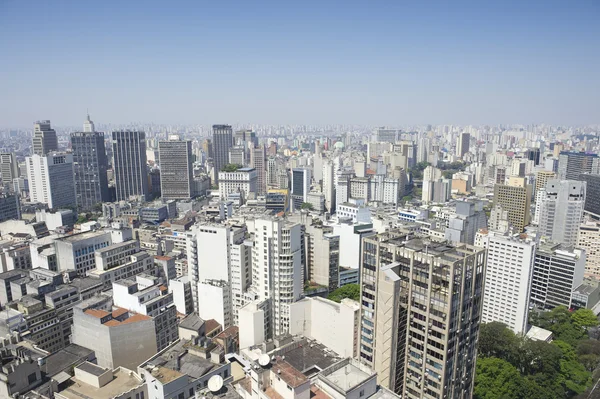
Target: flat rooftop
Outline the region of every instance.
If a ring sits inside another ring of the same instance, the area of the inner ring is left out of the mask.
[[[102,231],[89,231],[70,235],[58,238],[55,239],[58,241],[68,242],[71,243],[79,241],[92,238],[107,234],[107,233],[108,232],[100,230]]]
[[[70,379],[70,385],[64,390],[58,393],[68,399],[111,399],[131,390],[139,386],[143,383],[135,374],[131,376],[122,369],[118,369],[118,371],[113,374],[113,380],[100,388],[96,388],[83,382],[78,380],[74,377]]]
[[[285,356],[284,360],[298,370],[310,377],[318,371],[323,370],[331,366],[341,360],[337,354],[324,345],[314,341],[311,342],[305,339],[289,344],[275,350],[271,353],[280,356]]]
[[[346,392],[362,384],[366,381],[373,377],[375,373],[369,373],[355,364],[354,364],[352,360],[345,360],[325,370],[320,374],[320,378]]]
[[[158,356],[148,361],[144,366],[146,369],[151,370],[151,374],[163,384],[170,382],[184,375],[188,375],[194,379],[197,379],[205,375],[217,365],[208,360],[198,356],[187,350],[192,342],[185,340],[180,340]],[[177,371],[177,359],[180,358],[180,367]],[[156,366],[155,370],[152,366]]]

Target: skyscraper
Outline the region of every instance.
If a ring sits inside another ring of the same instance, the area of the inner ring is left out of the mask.
[[[600,219],[600,175],[588,174],[581,174],[577,180],[584,181],[586,182],[586,198],[584,207],[584,211],[591,216],[596,219]]]
[[[307,197],[310,190],[311,174],[309,169],[300,168],[296,168],[292,170],[292,180],[291,197],[293,204],[293,209],[299,210],[303,202],[307,202]]]
[[[37,121],[34,125],[34,133],[32,142],[33,146],[33,154],[42,155],[42,156],[50,152],[58,150],[58,142],[55,130],[51,128],[50,120],[43,120],[41,121]]]
[[[457,157],[461,158],[469,151],[470,141],[470,134],[466,132],[462,132],[464,133],[460,133],[458,137],[458,141],[456,149],[456,153]]]
[[[579,229],[582,219],[586,194],[586,182],[571,180],[560,180],[552,179],[547,182],[545,190],[540,196],[540,207],[539,230],[540,234],[557,243],[567,246],[572,246],[576,244]]]
[[[31,202],[47,204],[50,209],[57,209],[63,207],[71,207],[76,206],[75,185],[73,170],[73,155],[64,153],[51,153],[44,156],[36,154],[26,158],[27,173],[29,182],[30,194]]]
[[[257,174],[257,195],[266,195],[266,173],[265,156],[265,152],[264,145],[260,145],[250,149],[250,167],[255,169]]]
[[[558,178],[562,180],[576,180],[582,173],[600,174],[600,159],[597,154],[588,154],[580,152],[566,152],[564,151],[559,153]]]
[[[88,114],[87,119],[84,123],[84,132],[77,132],[71,133],[71,141],[77,205],[80,210],[90,210],[96,205],[110,200],[109,196],[107,174],[108,162],[105,149],[104,134],[101,132],[95,132],[93,123],[90,119]]]
[[[515,230],[515,232],[522,232],[525,226],[529,224],[530,215],[531,193],[531,185],[526,184],[525,178],[513,178],[509,179],[509,184],[496,184],[494,187],[494,205],[500,205],[504,211],[508,211],[508,220]]]
[[[214,180],[216,185],[218,185],[218,173],[229,161],[229,150],[233,145],[233,133],[231,125],[213,125],[213,140],[212,144],[213,150]]]
[[[159,154],[161,194],[164,199],[190,199],[193,195],[193,178],[192,155],[192,144],[190,140],[180,140],[179,136],[175,135],[170,135],[168,141],[160,141],[158,145],[159,150]]]
[[[424,237],[402,230],[392,230],[363,240],[361,287],[361,337],[360,360],[378,372],[378,383],[406,398],[416,399],[426,397],[470,398],[472,394],[476,353],[483,292],[485,250],[464,244],[455,247],[447,244],[431,241]]]
[[[116,187],[116,196],[117,200],[127,200],[132,196],[141,196],[147,199],[149,194],[148,183],[148,175],[147,166],[145,133],[140,131],[112,131],[113,164]]]
[[[2,177],[2,182],[5,187],[8,186],[12,189],[13,184],[13,179],[18,178],[19,176],[19,168],[17,163],[16,158],[14,153],[0,153],[0,173]]]

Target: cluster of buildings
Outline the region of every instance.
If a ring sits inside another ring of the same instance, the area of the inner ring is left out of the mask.
[[[1,194],[0,199],[0,397],[41,399],[110,398],[136,399],[207,398],[241,399],[472,398],[480,323],[500,321],[519,334],[541,335],[528,321],[530,312],[558,307],[600,309],[600,175],[598,134],[539,126],[515,127],[428,126],[413,130],[378,128],[373,130],[317,131],[304,127],[294,135],[286,131],[217,125],[203,139],[186,130],[116,129],[106,138],[88,117],[82,130],[57,134],[48,121],[36,122],[27,149],[14,145],[0,155]],[[335,301],[326,298],[331,293],[355,290],[356,296]]]

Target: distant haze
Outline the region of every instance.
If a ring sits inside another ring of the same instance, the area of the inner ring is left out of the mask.
[[[381,125],[440,123],[456,124],[541,123],[578,125],[600,123],[600,1],[543,1],[453,2],[407,5],[405,1],[375,2],[302,2],[98,1],[31,2],[3,0],[0,9],[0,127],[28,127],[37,119],[51,119],[54,125],[80,125],[88,108],[96,123],[124,123],[135,121],[166,123],[293,123],[314,124],[339,123]]]

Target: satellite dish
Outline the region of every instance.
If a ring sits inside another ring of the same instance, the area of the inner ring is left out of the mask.
[[[208,387],[210,391],[214,393],[220,391],[220,390],[223,386],[223,378],[219,375],[213,375],[208,381]]]
[[[270,358],[268,354],[263,354],[259,357],[258,361],[259,365],[263,367],[266,367],[270,362]]]

